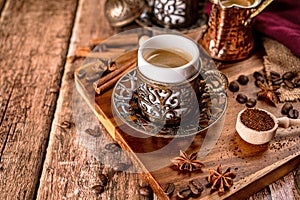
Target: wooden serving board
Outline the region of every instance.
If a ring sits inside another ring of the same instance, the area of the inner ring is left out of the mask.
[[[214,137],[206,132],[200,133],[194,136],[182,138],[159,138],[146,135],[135,130],[120,121],[112,112],[111,98],[113,89],[110,90],[100,95],[95,95],[93,87],[91,82],[86,81],[85,77],[79,78],[78,74],[80,70],[84,70],[89,74],[93,65],[84,65],[75,71],[75,79],[77,88],[100,121],[105,127],[110,134],[128,154],[141,174],[149,183],[154,191],[160,199],[177,199],[176,195],[180,188],[187,186],[189,181],[193,179],[198,178],[204,186],[207,184],[208,169],[216,169],[220,163],[224,171],[228,167],[237,175],[234,181],[234,185],[226,193],[221,195],[216,192],[211,193],[210,188],[205,188],[201,195],[191,197],[190,199],[216,199],[233,198],[240,199],[245,198],[283,176],[295,168],[300,160],[300,129],[297,127],[292,127],[288,129],[283,129],[279,128],[275,137],[270,143],[262,145],[252,145],[243,141],[236,132],[235,127],[237,113],[245,107],[235,101],[238,93],[244,93],[249,97],[256,98],[256,94],[259,89],[254,84],[254,78],[251,76],[254,71],[261,70],[263,66],[261,60],[258,56],[255,55],[245,61],[227,65],[221,72],[227,75],[230,81],[236,79],[241,74],[248,75],[250,82],[245,86],[241,86],[239,92],[235,94],[227,90],[228,100],[228,107],[223,119],[224,121],[224,126],[217,142],[213,144],[207,155],[199,158],[205,165],[201,171],[197,171],[190,173],[180,173],[171,162],[170,159],[179,155],[179,150],[183,150],[189,152],[201,151],[201,146],[207,137]],[[277,117],[281,117],[280,110],[282,105],[280,104],[275,108],[262,101],[258,101],[256,107],[265,109],[271,112]],[[164,193],[163,188],[168,183],[175,183],[175,190],[170,197]],[[294,103],[294,107],[300,109],[299,103]],[[172,152],[168,147],[172,146]],[[219,124],[222,125],[222,119]]]

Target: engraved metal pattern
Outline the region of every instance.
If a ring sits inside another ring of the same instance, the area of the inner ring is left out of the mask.
[[[107,0],[105,4],[105,9],[104,7],[106,17],[110,23],[111,26],[118,27],[123,26],[130,23],[139,17],[143,11],[145,7],[145,2],[142,0]]]
[[[189,115],[192,111],[197,112],[198,107],[197,102],[197,96],[195,92],[197,88],[197,82],[196,78],[188,82],[177,84],[173,84],[161,83],[154,81],[150,80],[145,77],[138,71],[138,88],[137,86],[138,94],[138,104],[141,109],[142,113],[151,121],[158,123],[165,124],[176,124],[180,123],[184,119],[189,117]]]
[[[254,46],[254,42],[251,24],[245,26],[244,24],[245,20],[249,18],[254,9],[252,7],[248,8],[236,7],[223,7],[218,4],[213,4],[209,19],[207,32],[204,34],[201,42],[204,47],[210,54],[214,58],[218,60],[227,61],[233,61],[240,60],[246,58],[251,55]]]
[[[153,15],[154,15],[157,22],[157,23],[169,28],[184,27],[190,26],[190,25],[194,23],[197,19],[196,20],[198,9],[198,1],[192,0],[156,0],[154,1],[153,10]]]
[[[226,92],[223,90],[224,86],[224,81],[221,75],[221,73],[216,70],[210,70],[206,72],[204,71],[200,72],[200,77],[197,85],[200,92],[198,96],[198,103],[200,115],[194,117],[188,118],[187,122],[179,125],[164,125],[153,123],[143,116],[138,106],[137,85],[137,70],[132,70],[120,79],[113,90],[112,102],[114,113],[126,124],[132,128],[145,134],[158,137],[172,138],[173,137],[181,137],[193,135],[206,130],[219,120],[224,115],[227,104]]]

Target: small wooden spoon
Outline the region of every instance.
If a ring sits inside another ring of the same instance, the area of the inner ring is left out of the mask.
[[[277,128],[280,127],[287,128],[291,126],[300,125],[300,119],[291,119],[287,117],[276,118],[274,115],[267,111],[262,109],[257,109],[265,112],[274,120],[275,124],[273,128],[269,130],[265,131],[258,131],[250,128],[244,125],[241,121],[241,114],[247,109],[243,109],[245,110],[240,111],[237,118],[236,125],[236,129],[241,138],[247,142],[253,144],[258,145],[267,143],[275,136]]]

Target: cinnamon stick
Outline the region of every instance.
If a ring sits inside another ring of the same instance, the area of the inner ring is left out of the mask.
[[[93,83],[94,87],[94,88],[98,88],[99,87],[113,78],[124,71],[132,65],[135,64],[137,59],[134,59],[132,60],[128,63],[127,64],[115,69],[115,70],[105,76],[104,76],[97,81]]]
[[[112,74],[113,72],[105,76],[98,81],[94,83],[95,92],[98,94],[101,94],[102,92],[107,90],[114,86],[117,81],[124,75],[132,69],[136,67],[136,59],[134,62],[131,62],[127,65],[125,65],[114,71],[115,73],[118,69],[119,70],[117,74],[116,72],[113,76]],[[102,82],[101,83],[101,84],[98,83]],[[122,71],[121,69],[122,67]]]

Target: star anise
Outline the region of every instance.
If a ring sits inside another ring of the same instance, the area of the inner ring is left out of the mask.
[[[198,160],[197,161],[198,152],[191,153],[189,156],[187,153],[180,150],[180,156],[178,157],[176,157],[171,160],[173,164],[177,166],[179,170],[184,171],[190,171],[201,170],[201,168],[205,165]]]
[[[280,88],[278,87],[274,87],[272,86],[270,87],[265,84],[261,83],[263,82],[258,81],[257,83],[258,85],[261,89],[257,94],[257,95],[259,99],[263,99],[267,100],[270,104],[276,107],[276,105],[278,102],[278,98],[276,94],[276,91]]]
[[[228,190],[233,184],[233,179],[237,176],[232,172],[230,172],[230,168],[228,168],[224,171],[226,172],[222,172],[221,165],[218,165],[217,170],[209,169],[209,172],[208,181],[211,186],[212,191],[219,190],[217,191],[221,194]]]

